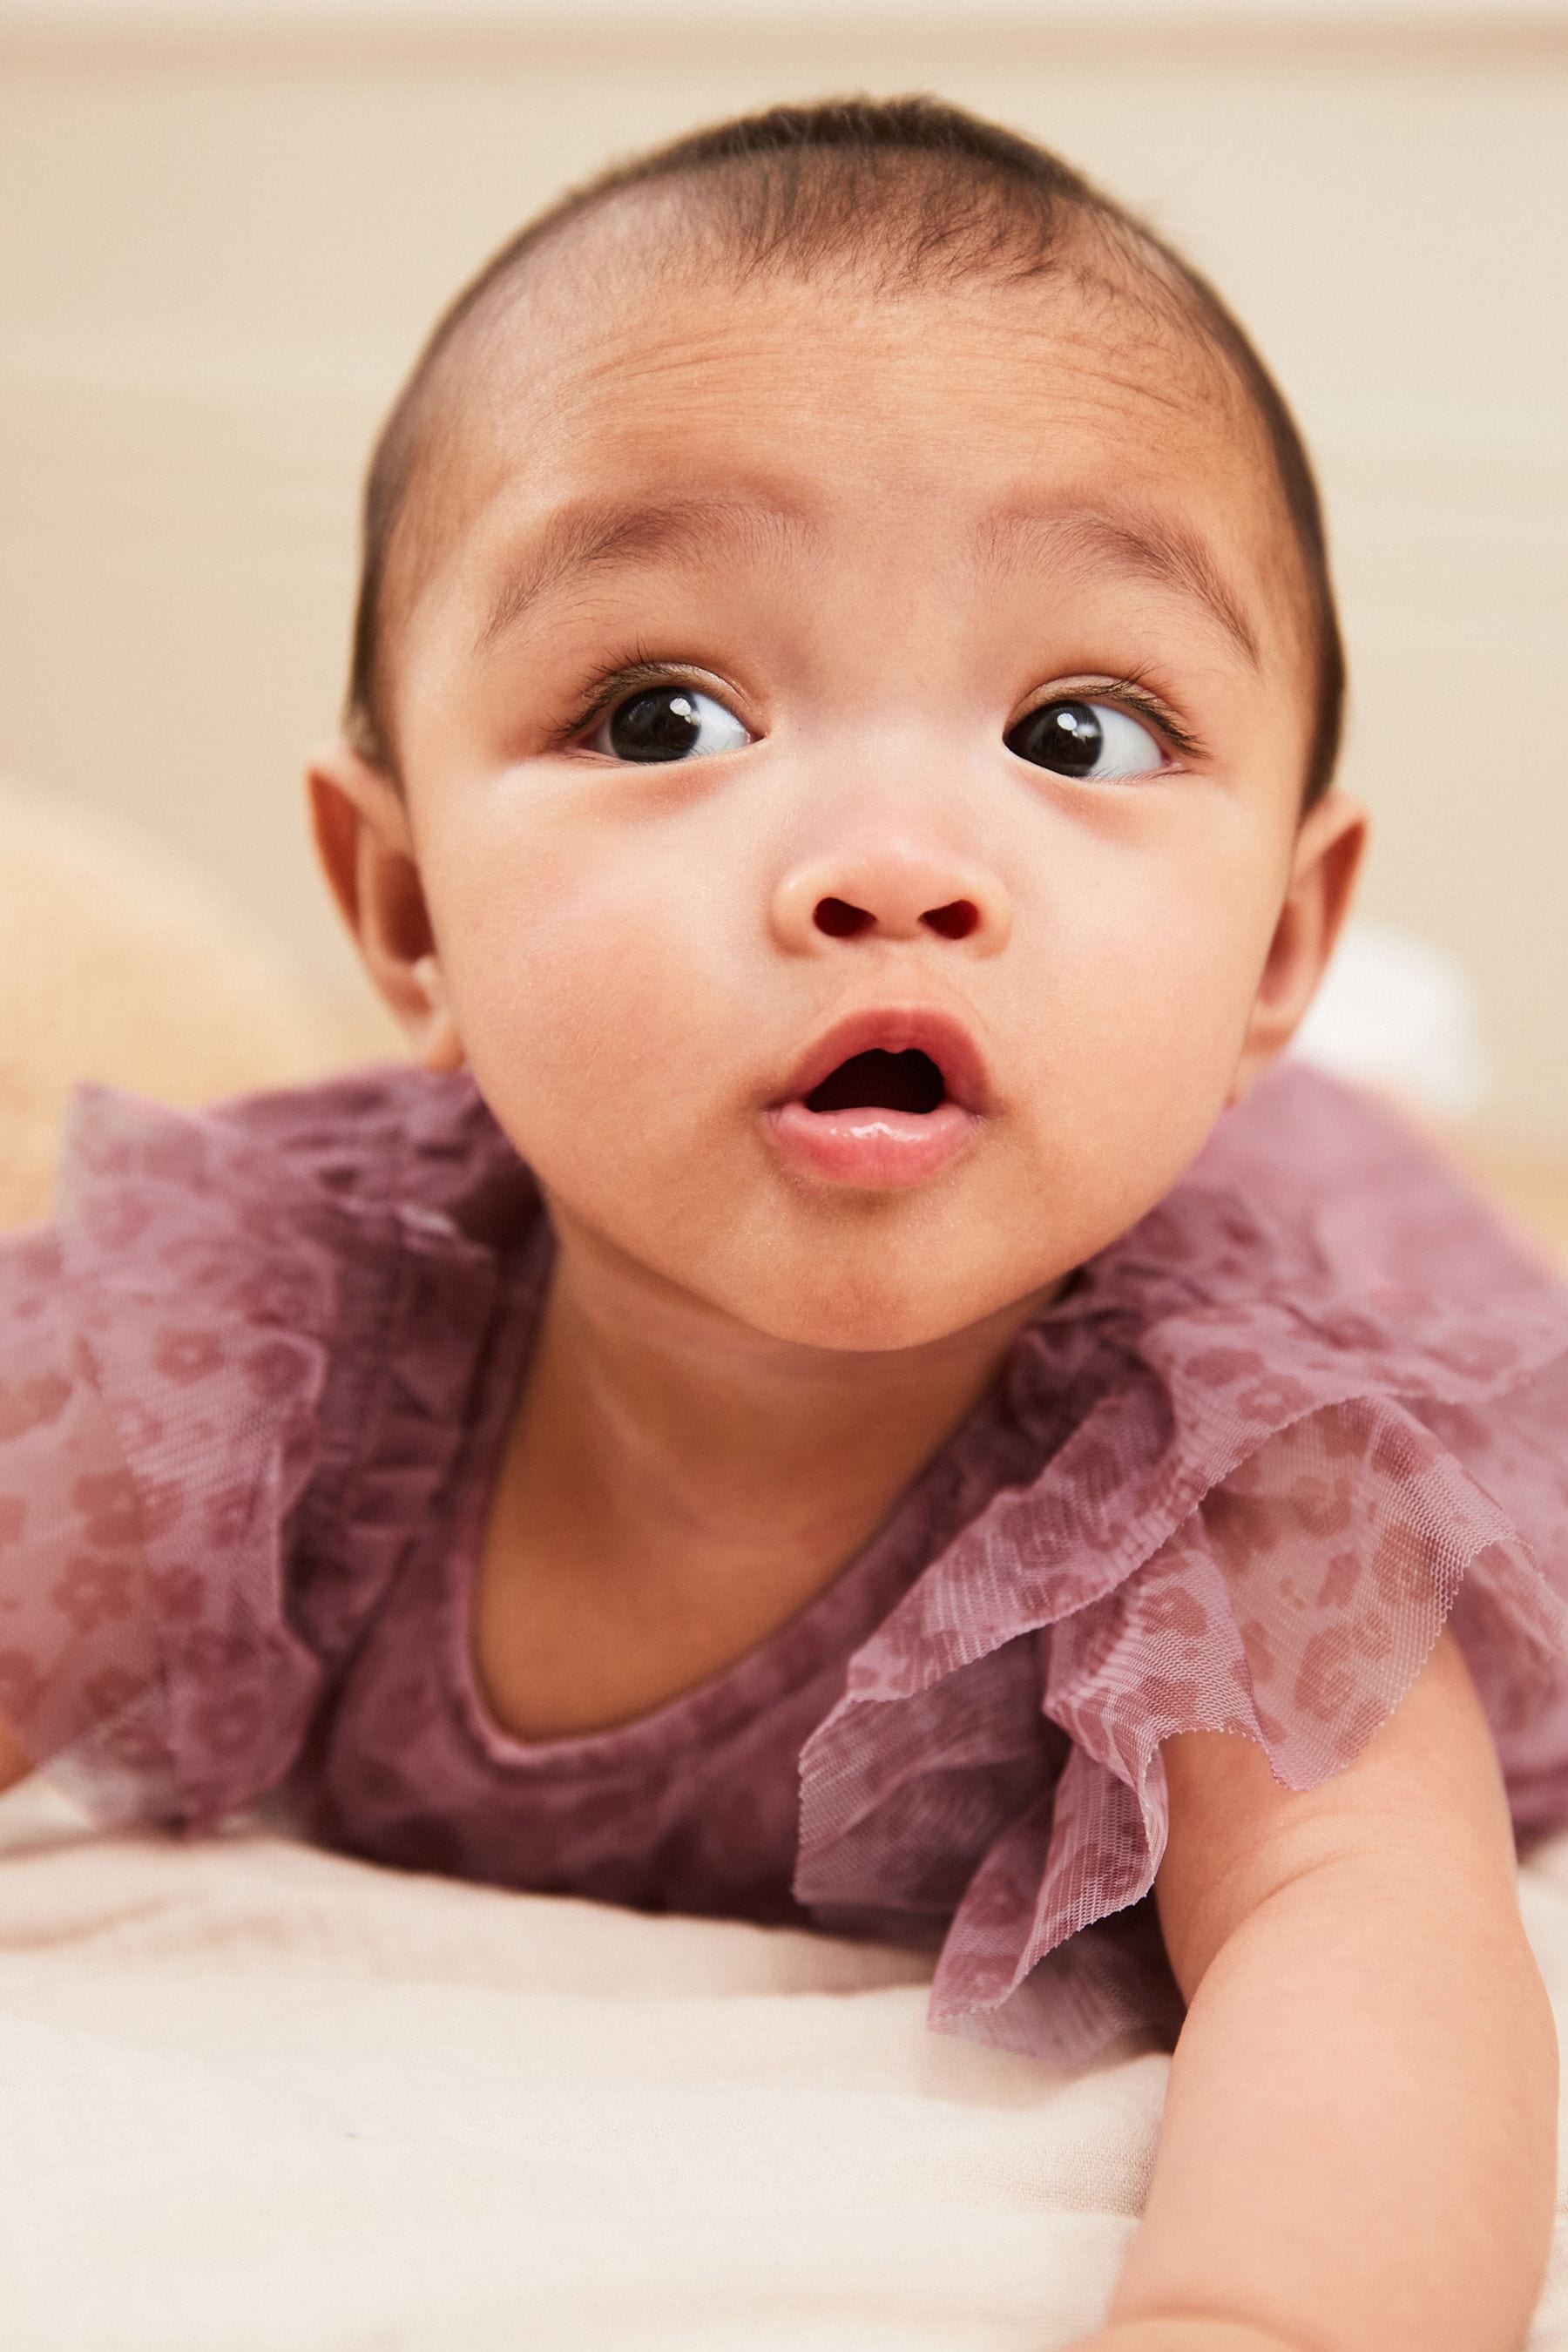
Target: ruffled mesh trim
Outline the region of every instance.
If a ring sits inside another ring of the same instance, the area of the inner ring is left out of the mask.
[[[929,2019],[936,2028],[1072,2063],[1139,2027],[1170,2032],[1173,1988],[1157,1948],[1108,1937],[1068,1943],[1150,1893],[1168,1831],[1161,1740],[1197,1728],[1253,1738],[1284,1786],[1307,1790],[1349,1764],[1399,1704],[1450,1616],[1487,1710],[1519,1820],[1568,1815],[1568,1604],[1518,1522],[1521,1483],[1530,1497],[1521,1516],[1542,1533],[1568,1503],[1562,1457],[1568,1423],[1568,1358],[1482,1415],[1446,1416],[1442,1435],[1399,1401],[1361,1397],[1306,1416],[1266,1440],[1132,1574],[1087,1605],[1062,1611],[1033,1643],[1014,1635],[997,1653],[866,1727],[841,1711],[816,1738],[826,1748],[837,1723],[841,1777],[860,1769],[858,1818],[829,1843],[818,1838],[800,1878],[814,1903],[830,1907],[853,1885],[865,1917],[871,1877],[889,1909],[922,1906],[943,1892],[940,1853],[950,1820],[979,1863],[956,1904],[936,1970]],[[1042,1717],[1072,1742],[1059,1776],[1006,1818],[1010,1775],[1029,1779],[1020,1708],[1005,1700],[1033,1668]],[[983,1771],[954,1790],[948,1778],[964,1748],[954,1729],[988,1722],[994,1733]],[[1514,1489],[1511,1511],[1488,1488]]]
[[[187,1116],[97,1088],[79,1093],[63,1161],[59,1228],[0,1250],[0,1328],[5,1332],[7,1379],[0,1393],[0,1712],[31,1754],[105,1821],[199,1829],[256,1801],[296,1760],[315,1707],[447,1476],[468,1411],[474,1360],[499,1290],[497,1262],[426,1197],[458,1192],[507,1157],[471,1095],[428,1082],[409,1100],[408,1074],[391,1072]]]
[[[229,1139],[190,1120],[95,1090],[79,1098],[68,1139],[59,1232],[5,1255],[7,1355],[20,1361],[37,1409],[0,1444],[0,1488],[18,1531],[0,1594],[0,1708],[30,1752],[86,1797],[100,1818],[186,1822],[209,1816],[238,1755],[282,1760],[312,1670],[282,1622],[278,1537],[309,1470],[332,1294],[325,1267],[299,1235],[300,1204],[276,1182],[246,1184]]]
[[[1338,1088],[1292,1073],[1280,1129],[1305,1205],[1283,1223],[1236,1189],[1237,1165],[1279,1174],[1251,1128],[1089,1269],[1074,1307],[1026,1333],[1014,1372],[1018,1408],[1062,1441],[1033,1485],[1004,1493],[926,1571],[850,1664],[844,1697],[801,1753],[802,1840],[795,1892],[823,1927],[921,1938],[948,1914],[929,2015],[938,2029],[1075,2063],[1131,2030],[1170,2033],[1181,2007],[1145,1905],[1167,1832],[1159,1740],[1181,1729],[1225,1730],[1258,1739],[1284,1784],[1307,1789],[1353,1759],[1420,1671],[1449,1612],[1492,1724],[1520,1829],[1568,1816],[1568,1298],[1392,1119]],[[1334,1185],[1314,1192],[1310,1110],[1328,1124],[1320,1151],[1352,1191],[1372,1172],[1411,1213],[1345,1222]],[[1412,1237],[1442,1240],[1442,1283],[1414,1281]]]

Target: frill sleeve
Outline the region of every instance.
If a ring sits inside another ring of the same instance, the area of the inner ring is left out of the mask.
[[[445,1475],[462,1423],[472,1347],[494,1296],[494,1260],[417,1197],[476,1155],[437,1083],[416,1096],[411,1139],[407,1074],[393,1072],[185,1114],[98,1087],[79,1090],[63,1154],[58,1223],[0,1243],[0,1716],[29,1756],[106,1822],[200,1830],[248,1805],[283,1779],[300,1752],[315,1706]]]
[[[216,1126],[95,1090],[79,1097],[67,1150],[58,1227],[12,1237],[0,1253],[0,1713],[26,1752],[110,1822],[202,1826],[279,1779],[295,1753],[318,1664],[286,1624],[281,1563],[290,1516],[312,1471],[334,1297],[331,1252],[291,1226],[303,1206],[277,1171]]]
[[[1034,1484],[1000,1494],[925,1574],[852,1664],[845,1696],[804,1753],[801,1895],[824,1920],[894,1931],[947,1908],[929,2017],[933,2027],[1067,2063],[1084,2059],[1131,2031],[1171,2036],[1182,2013],[1146,1896],[1166,1843],[1167,1800],[1160,1742],[1198,1728],[1255,1739],[1283,1785],[1307,1790],[1348,1765],[1397,1706],[1450,1620],[1488,1713],[1521,1836],[1568,1821],[1568,1296],[1393,1118],[1330,1082],[1293,1073],[1249,1121],[1089,1276],[1074,1309],[1031,1330],[1016,1373],[1046,1421],[1075,1395],[1083,1409]]]

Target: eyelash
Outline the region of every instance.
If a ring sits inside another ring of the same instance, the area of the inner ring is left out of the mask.
[[[719,681],[703,678],[700,674],[679,664],[658,660],[638,651],[630,661],[602,670],[594,677],[575,708],[574,714],[552,732],[551,750],[566,750],[619,703],[636,692],[658,686],[685,686],[705,693]]]
[[[680,665],[638,654],[630,662],[599,672],[577,705],[574,716],[552,733],[551,750],[568,750],[621,701],[639,690],[659,686],[685,686],[704,693],[719,682]],[[1204,750],[1195,737],[1173,714],[1166,701],[1135,673],[1117,677],[1087,677],[1055,686],[1041,700],[1026,708],[1009,724],[1008,732],[1034,711],[1059,700],[1102,698],[1148,722],[1184,760],[1202,759]]]

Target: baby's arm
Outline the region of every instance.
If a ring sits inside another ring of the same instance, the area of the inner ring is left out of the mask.
[[[1095,2352],[1519,2352],[1545,2271],[1553,2207],[1557,2054],[1552,2016],[1521,1924],[1510,1818],[1489,1732],[1459,1651],[1447,1634],[1400,1707],[1352,1767],[1308,1792],[1281,1789],[1256,1745],[1234,1735],[1186,1734],[1164,1743],[1172,1831],[1155,1893],[1167,1947],[1190,2011],[1173,2059],[1156,2167],[1145,2212]]]

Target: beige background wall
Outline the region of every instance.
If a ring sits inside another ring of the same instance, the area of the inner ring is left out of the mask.
[[[73,16],[37,4],[0,9],[0,769],[130,814],[181,846],[297,946],[325,992],[353,984],[305,852],[296,781],[301,750],[333,722],[347,629],[357,478],[373,428],[431,314],[458,282],[533,205],[614,153],[742,105],[850,88],[934,89],[1039,134],[1144,209],[1219,280],[1275,363],[1315,445],[1329,499],[1356,686],[1347,780],[1373,803],[1379,836],[1364,910],[1456,950],[1480,982],[1499,1082],[1485,1117],[1494,1136],[1524,1150],[1568,1150],[1568,24],[1563,10],[1248,7],[1221,25],[1170,0],[1070,16],[964,6],[876,16],[852,0],[817,19],[736,5],[694,16],[598,0],[552,16],[498,8],[477,19],[432,4],[297,16],[208,0],[158,19],[131,3]]]

